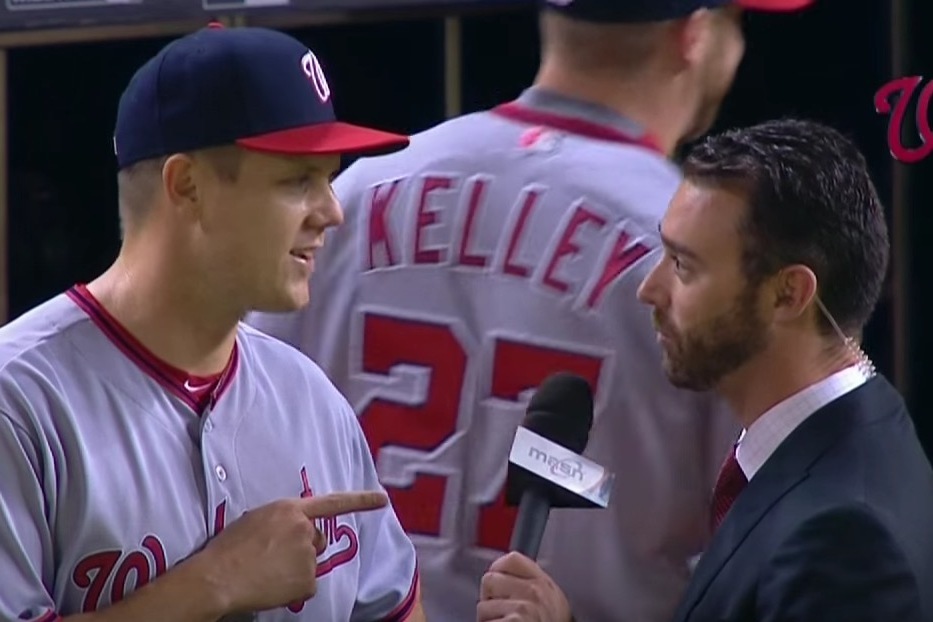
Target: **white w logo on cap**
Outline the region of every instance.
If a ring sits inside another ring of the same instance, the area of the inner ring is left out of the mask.
[[[303,57],[301,61],[302,68],[307,76],[311,81],[318,95],[322,102],[327,102],[330,97],[331,92],[322,68],[316,56],[309,50]]]

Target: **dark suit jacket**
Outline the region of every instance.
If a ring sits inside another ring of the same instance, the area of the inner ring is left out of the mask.
[[[901,397],[885,379],[878,375],[855,390],[831,402],[802,423],[776,450],[741,493],[700,560],[674,621],[678,622],[764,621],[769,622],[933,622],[933,474]]]

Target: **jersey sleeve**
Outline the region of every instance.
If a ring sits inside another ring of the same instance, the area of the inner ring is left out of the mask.
[[[56,612],[50,589],[53,580],[52,539],[48,524],[42,484],[42,470],[36,445],[23,427],[17,424],[7,415],[0,411],[0,576],[2,580],[0,591],[0,619],[30,622],[52,622],[60,619]]]
[[[366,512],[358,514],[360,571],[357,598],[351,616],[351,622],[370,622],[377,620],[388,622],[400,622],[407,619],[413,610],[418,596],[419,580],[415,549],[408,536],[404,531],[392,507],[388,506],[378,511]],[[369,448],[354,414],[352,420],[354,489],[385,491],[379,481]]]

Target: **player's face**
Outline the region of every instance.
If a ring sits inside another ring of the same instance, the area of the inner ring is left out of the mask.
[[[207,243],[212,273],[224,280],[222,289],[247,312],[251,310],[274,311],[290,311],[303,307],[309,300],[309,281],[314,265],[314,252],[324,244],[325,229],[342,223],[343,214],[331,187],[331,181],[340,164],[339,156],[290,157],[276,156],[242,150],[239,173],[235,181],[217,179],[216,184],[207,195],[205,210],[214,213],[207,219],[213,225]]]
[[[727,375],[738,369],[767,346],[769,338],[768,325],[759,310],[761,287],[750,286],[742,271],[739,225],[745,207],[743,198],[726,190],[703,187],[684,182],[676,193],[662,222],[661,231],[665,249],[661,259],[639,288],[638,298],[653,307],[653,317],[663,355],[663,365],[670,380],[675,386],[698,391],[713,388]]]
[[[686,139],[693,140],[708,132],[715,122],[723,101],[731,88],[739,65],[744,55],[745,43],[741,19],[742,10],[734,5],[712,11],[708,25],[710,30],[709,43],[706,52],[697,69],[698,74],[699,98],[692,129]]]

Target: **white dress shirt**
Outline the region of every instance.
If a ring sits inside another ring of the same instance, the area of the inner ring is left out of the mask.
[[[779,403],[767,411],[742,433],[738,441],[735,457],[749,482],[783,441],[806,419],[825,405],[862,385],[868,378],[858,366],[850,366],[808,387]]]

